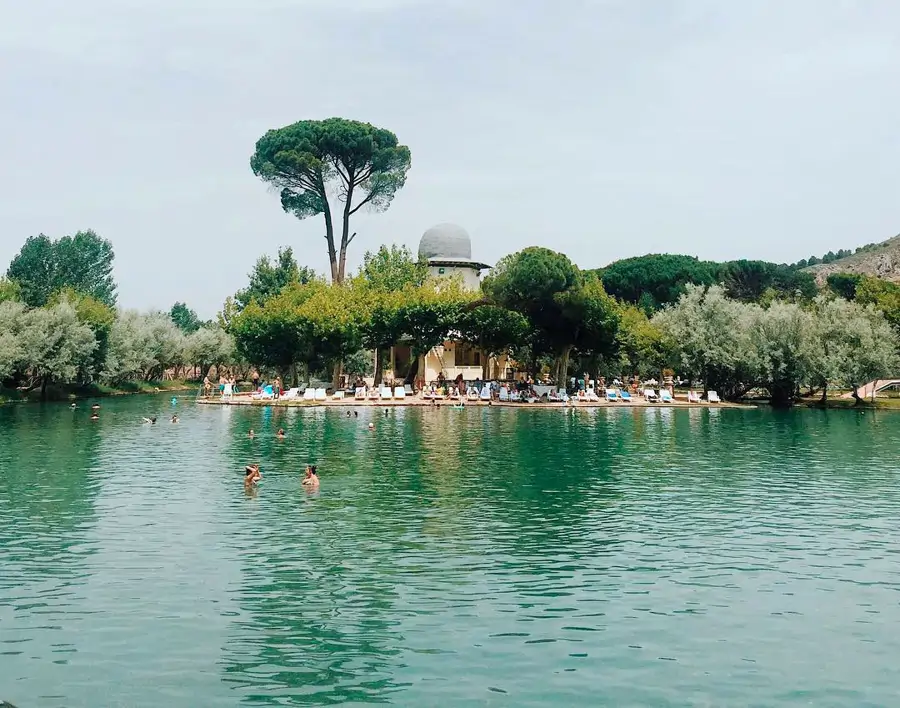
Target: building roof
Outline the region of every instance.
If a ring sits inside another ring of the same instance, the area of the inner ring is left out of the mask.
[[[420,241],[418,252],[420,257],[426,258],[431,266],[471,267],[477,269],[485,269],[491,266],[472,260],[471,238],[465,229],[458,225],[450,223],[443,223],[430,228],[423,235]]]

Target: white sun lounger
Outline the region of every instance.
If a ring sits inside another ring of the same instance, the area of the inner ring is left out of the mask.
[[[664,403],[673,403],[673,398],[671,393],[666,389],[660,389],[660,401]]]
[[[499,391],[498,400],[502,402],[508,402],[510,399],[509,391],[506,386],[502,386]]]
[[[404,399],[406,395],[405,387],[399,386],[394,388],[394,398],[399,399]]]
[[[312,388],[306,388],[303,395],[303,401],[311,401],[315,400],[316,389]]]
[[[719,396],[716,391],[710,390],[707,394],[707,399],[709,403],[721,403],[721,400]]]
[[[660,400],[660,396],[658,396],[656,392],[652,389],[645,389],[643,393],[644,393],[644,398],[649,402],[656,402]]]
[[[701,396],[698,392],[688,391],[687,397],[688,403],[701,403]]]
[[[610,402],[616,402],[619,400],[618,396],[618,392],[614,389],[607,388],[605,394],[606,392],[606,400]]]
[[[479,393],[474,389],[470,389],[466,395],[466,400],[475,402],[479,400]]]
[[[314,400],[319,401],[323,401],[327,400],[327,390],[324,388],[319,388],[315,390]]]
[[[485,385],[480,392],[479,397],[481,401],[491,401],[491,396],[490,387],[487,385]]]
[[[390,400],[392,397],[392,393],[391,388],[386,386],[382,386],[380,390],[380,398],[383,400]]]
[[[357,387],[355,390],[355,400],[365,400],[366,394],[366,389],[363,387]]]
[[[334,400],[343,400],[345,396],[345,392],[342,390],[333,393],[332,398]]]

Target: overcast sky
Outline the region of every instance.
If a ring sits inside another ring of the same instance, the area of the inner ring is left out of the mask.
[[[359,216],[350,261],[355,268],[365,250],[392,241],[416,248],[422,232],[436,222],[457,221],[473,235],[473,257],[489,262],[530,244],[564,251],[583,268],[650,252],[681,252],[712,259],[751,258],[786,261],[888,238],[900,231],[897,167],[900,161],[900,4],[893,0],[656,0],[29,0],[0,0],[0,265],[9,262],[27,236],[42,232],[53,237],[91,227],[114,243],[122,306],[166,308],[182,299],[208,317],[241,285],[258,255],[292,244],[301,262],[325,272],[327,264],[321,216],[301,222],[282,212],[279,201],[248,168],[255,142],[266,130],[302,119],[338,116],[359,119],[393,130],[413,153],[407,185],[386,214]]]

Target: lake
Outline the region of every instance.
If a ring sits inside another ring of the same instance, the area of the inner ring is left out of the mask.
[[[0,406],[0,696],[20,707],[327,705],[553,706],[896,705],[900,702],[900,466],[897,461],[900,414],[881,412],[745,409],[390,409],[360,409],[357,419],[340,410],[195,406],[189,396],[178,401],[179,425],[169,424],[170,396],[103,400],[100,421],[90,422],[88,405]],[[259,461],[264,478],[255,495],[244,493],[242,467]],[[311,495],[299,485],[303,466],[318,463],[322,488]],[[141,425],[142,415],[160,415],[157,425]]]

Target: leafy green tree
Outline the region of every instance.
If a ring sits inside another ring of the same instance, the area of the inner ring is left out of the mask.
[[[421,259],[415,260],[407,247],[394,245],[388,246],[382,245],[377,252],[365,252],[363,259],[363,264],[360,270],[360,274],[369,286],[379,291],[396,291],[401,290],[410,285],[415,286],[421,286],[428,277],[428,269],[427,260]]]
[[[760,302],[768,291],[773,291],[775,297],[791,300],[795,299],[810,300],[818,293],[813,274],[800,271],[788,266],[762,261],[738,260],[722,264],[721,279],[729,297],[745,302]]]
[[[23,299],[30,307],[41,307],[47,303],[54,292],[67,288],[89,296],[109,306],[116,306],[116,287],[112,274],[114,255],[111,243],[99,237],[95,232],[88,230],[64,237],[55,242],[46,236],[29,237],[8,268],[7,277],[19,285]]]
[[[494,305],[487,304],[473,307],[463,311],[460,317],[458,328],[461,339],[480,348],[484,353],[482,377],[486,380],[488,376],[489,358],[509,354],[530,335],[530,325],[526,317],[518,312]]]
[[[108,352],[109,337],[112,326],[116,318],[116,311],[110,306],[89,295],[81,293],[71,288],[65,288],[51,296],[49,304],[53,305],[63,302],[69,303],[75,310],[79,321],[90,327],[94,335],[97,345],[94,351],[89,367],[79,373],[79,377],[85,382],[95,380],[102,372]]]
[[[350,233],[350,218],[363,207],[384,212],[390,205],[396,193],[404,186],[411,161],[410,150],[399,143],[395,134],[367,123],[338,118],[324,120],[306,120],[278,129],[268,131],[257,143],[255,152],[251,159],[251,168],[258,177],[279,190],[283,209],[301,219],[321,214],[325,220],[326,239],[331,267],[332,282],[340,283],[344,281],[347,249],[355,235]],[[340,239],[336,240],[335,219],[328,197],[330,192],[337,192],[340,202]]]
[[[850,301],[855,300],[857,288],[862,280],[863,276],[852,273],[833,273],[828,275],[826,280],[828,288],[838,296]]]
[[[863,305],[871,305],[882,312],[887,320],[896,330],[900,332],[900,285],[881,279],[867,276],[863,276],[858,283],[855,291],[856,301]]]
[[[0,302],[0,382],[9,380],[21,371],[24,364],[24,354],[20,337],[20,333],[24,319],[26,307],[23,303],[16,301]]]
[[[314,271],[306,267],[299,267],[290,247],[279,249],[275,264],[266,255],[262,256],[258,260],[249,276],[249,284],[246,288],[237,292],[234,299],[239,310],[246,307],[252,300],[256,300],[260,305],[264,305],[266,301],[282,292],[289,286],[293,284],[305,284],[317,279]]]
[[[201,377],[206,375],[212,365],[219,366],[234,363],[235,345],[233,337],[218,326],[208,326],[199,328],[188,335],[186,341],[185,361],[191,364],[199,369]]]
[[[172,307],[169,314],[170,318],[177,327],[187,334],[195,332],[201,328],[202,323],[195,311],[191,309],[183,302],[176,302]]]
[[[171,320],[167,313],[153,312],[120,311],[110,330],[109,341],[109,350],[104,367],[103,378],[114,383],[137,379],[149,381],[160,379],[166,370],[182,366],[186,361],[186,339],[184,334]]]
[[[624,303],[619,306],[619,325],[617,333],[617,340],[619,351],[620,364],[626,375],[636,373],[645,378],[656,376],[669,364],[669,350],[670,346],[661,330],[651,322],[644,310],[628,303]]]
[[[768,390],[771,403],[778,406],[788,406],[797,397],[801,384],[807,380],[810,368],[807,341],[810,331],[811,315],[797,304],[775,301],[769,307],[763,308],[752,305],[745,306],[750,320],[749,337],[751,350],[755,356],[760,385]]]
[[[717,282],[719,266],[715,263],[700,260],[692,256],[672,254],[650,254],[643,256],[625,259],[612,263],[598,273],[608,294],[627,303],[640,304],[645,311],[651,309],[655,310],[664,305],[675,302],[685,290],[686,284],[711,285]]]
[[[4,277],[0,277],[0,303],[12,301],[13,302],[21,301],[21,289],[17,282],[8,279]]]
[[[47,385],[53,381],[72,382],[77,380],[78,372],[89,369],[93,353],[97,345],[93,331],[79,320],[76,310],[70,303],[64,301],[51,307],[29,309],[24,314],[19,335],[22,351],[22,358],[28,373],[32,378],[32,388],[40,384],[42,398],[46,398]]]

